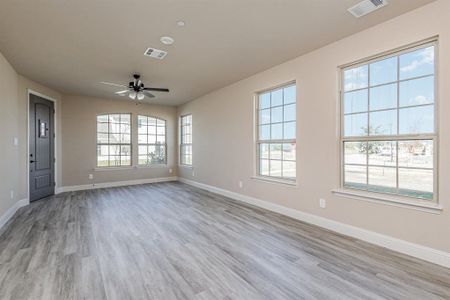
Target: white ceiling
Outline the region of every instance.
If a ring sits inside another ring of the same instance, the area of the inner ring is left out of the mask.
[[[176,106],[195,98],[354,33],[433,1],[429,0],[389,0],[389,5],[361,19],[355,18],[346,10],[361,0],[126,0],[0,0],[0,50],[20,74],[64,93],[104,97],[113,97],[116,88],[99,84],[100,80],[127,84],[135,72],[140,73],[146,86],[171,88],[169,94],[155,93],[158,98],[148,101]],[[162,61],[142,56],[148,46],[168,51],[167,57]],[[158,39],[162,36],[172,36],[176,42],[170,46],[162,45]],[[186,26],[181,28],[176,25],[177,20],[185,20]]]

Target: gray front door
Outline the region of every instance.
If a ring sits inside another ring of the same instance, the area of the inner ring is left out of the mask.
[[[55,184],[54,167],[55,163],[54,154],[54,103],[38,96],[30,94],[30,99],[29,114],[30,118],[29,129],[29,165],[30,174],[29,178],[30,196],[30,201],[34,201],[54,194]]]

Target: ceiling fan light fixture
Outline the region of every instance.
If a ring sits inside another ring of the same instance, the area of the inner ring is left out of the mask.
[[[149,91],[162,92],[169,92],[169,89],[165,88],[151,87],[145,87],[144,83],[141,80],[139,74],[133,74],[134,81],[130,81],[128,85],[112,83],[108,82],[100,82],[103,84],[118,87],[126,88],[127,89],[115,92],[115,95],[122,96],[128,96],[131,100],[135,100],[142,101],[145,97],[152,98],[156,97]]]
[[[137,93],[134,91],[133,91],[129,93],[129,98],[133,100],[135,100],[137,96]]]

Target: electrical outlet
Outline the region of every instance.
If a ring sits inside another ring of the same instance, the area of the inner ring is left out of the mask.
[[[320,208],[326,208],[326,200],[321,198],[320,200],[319,198],[319,204]]]
[[[13,199],[14,199],[14,192],[12,189],[10,192],[10,198]]]
[[[243,188],[243,182],[241,181],[239,181],[239,188]]]
[[[171,174],[173,173],[173,169],[171,167],[169,170],[170,175]]]
[[[93,175],[94,174],[89,174],[88,177],[91,181],[94,177],[93,176]]]

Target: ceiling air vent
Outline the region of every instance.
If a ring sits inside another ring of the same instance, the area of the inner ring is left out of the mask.
[[[358,18],[368,14],[378,9],[387,5],[388,4],[387,0],[365,0],[348,9],[349,12],[353,15]]]
[[[163,59],[167,54],[167,52],[165,51],[152,48],[148,48],[145,52],[144,55],[147,56],[158,59]]]

